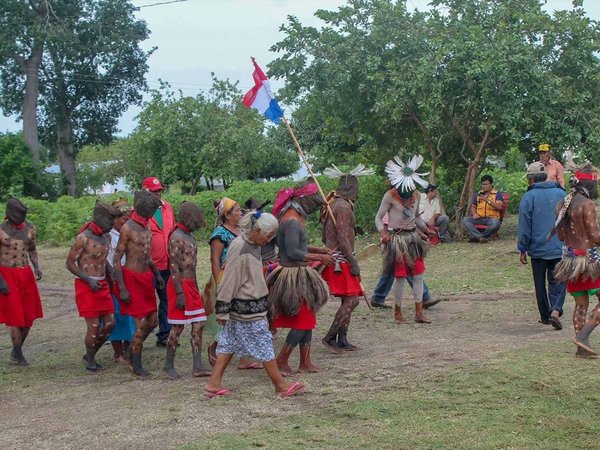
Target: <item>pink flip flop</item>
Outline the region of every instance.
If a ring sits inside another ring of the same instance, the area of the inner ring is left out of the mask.
[[[211,392],[206,390],[204,392],[204,396],[209,399],[217,397],[221,397],[228,396],[233,394],[233,391],[229,389],[225,388],[215,392]]]
[[[277,393],[277,396],[283,398],[290,397],[298,395],[305,393],[304,392],[305,387],[303,383],[299,382],[294,382],[286,391]]]

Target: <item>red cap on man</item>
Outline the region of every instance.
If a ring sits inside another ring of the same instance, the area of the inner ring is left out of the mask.
[[[157,177],[148,177],[144,179],[142,184],[142,188],[151,191],[156,191],[164,189],[160,181]]]

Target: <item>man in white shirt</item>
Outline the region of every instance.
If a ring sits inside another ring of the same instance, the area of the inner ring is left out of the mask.
[[[448,230],[449,219],[448,216],[441,214],[441,209],[438,197],[438,186],[431,184],[429,184],[424,193],[420,193],[420,210],[422,219],[427,225],[431,229],[437,228],[440,239],[442,242],[447,243],[453,241]]]

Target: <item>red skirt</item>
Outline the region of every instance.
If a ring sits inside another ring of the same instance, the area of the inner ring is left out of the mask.
[[[396,262],[394,266],[394,277],[397,278],[418,275],[424,273],[426,268],[424,260],[420,258],[415,259],[413,266],[414,267],[410,267],[406,264],[406,260],[403,256],[402,263]]]
[[[168,316],[168,323],[173,324],[187,324],[195,322],[206,321],[206,315],[203,300],[199,292],[193,279],[182,279],[181,283],[185,299],[185,307],[183,310],[176,308],[177,296],[172,276],[170,277],[167,284]]]
[[[587,291],[600,288],[600,278],[593,279],[589,278],[583,281],[581,277],[576,281],[572,282],[573,281],[566,281],[567,292],[572,293],[572,292]]]
[[[34,320],[43,317],[43,313],[40,296],[35,278],[30,266],[14,268],[0,266],[0,273],[3,277],[9,289],[8,295],[0,294],[0,322],[10,327],[14,327],[27,328],[32,326]]]
[[[364,295],[360,286],[360,281],[359,277],[351,274],[350,271],[350,264],[346,262],[340,262],[341,272],[334,272],[334,266],[326,266],[322,273],[322,277],[328,284],[331,296],[344,297],[359,296]]]
[[[302,330],[311,330],[316,328],[316,314],[304,303],[302,303],[299,311],[296,315],[292,316],[278,315],[271,324],[271,328],[288,328]]]
[[[114,313],[114,305],[109,287],[106,280],[100,281],[101,288],[97,291],[93,291],[87,283],[81,279],[75,278],[75,299],[80,317],[85,318],[94,318]]]
[[[145,272],[138,272],[122,267],[124,282],[130,296],[130,302],[127,304],[121,301],[117,282],[113,287],[115,295],[119,301],[121,309],[120,315],[128,315],[134,318],[141,319],[157,311],[157,305],[155,292],[154,275],[150,269]]]

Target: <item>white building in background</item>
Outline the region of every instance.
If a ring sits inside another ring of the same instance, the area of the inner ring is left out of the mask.
[[[115,183],[105,183],[101,189],[91,190],[86,192],[86,194],[93,195],[108,195],[112,194],[116,192],[130,192],[131,190],[123,178],[118,178]],[[60,174],[60,167],[57,163],[46,168],[45,171],[47,173],[56,174]]]
[[[124,178],[120,177],[113,183],[105,183],[101,189],[89,190],[85,194],[92,195],[109,195],[118,192],[128,192],[132,193],[135,189],[133,189],[126,183]],[[304,164],[301,164],[299,170],[290,176],[279,178],[282,180],[290,179],[294,181],[298,181],[308,177],[308,172]],[[57,163],[53,165],[49,166],[45,169],[45,173],[60,174],[60,167]],[[222,180],[214,180],[214,191],[224,191],[224,186]],[[206,188],[206,181],[204,177],[200,177],[199,185]],[[261,183],[267,181],[264,179],[258,179],[254,181]]]

